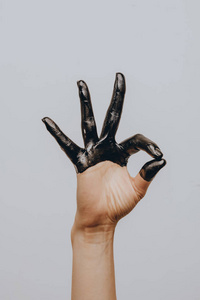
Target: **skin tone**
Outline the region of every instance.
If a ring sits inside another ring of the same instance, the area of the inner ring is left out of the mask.
[[[144,196],[152,180],[157,173],[167,163],[162,157],[163,155],[157,144],[140,134],[135,135],[118,144],[115,139],[115,135],[118,127],[122,111],[126,87],[124,75],[117,72],[111,102],[107,112],[100,136],[98,137],[89,91],[85,82],[81,80],[77,82],[81,106],[82,132],[85,148],[81,148],[68,138],[55,123],[50,118],[46,117],[41,120],[45,123],[47,129],[57,141],[61,148],[67,155],[74,165],[77,173],[77,210],[71,232],[71,237],[73,253],[72,288],[72,300],[116,300],[115,278],[113,252],[113,245],[115,228],[119,220],[130,212],[135,206]],[[140,150],[146,151],[153,159],[144,165],[136,176],[132,177],[129,173],[126,166],[130,156]]]

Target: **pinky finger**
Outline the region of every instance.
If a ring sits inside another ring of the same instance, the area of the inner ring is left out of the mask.
[[[78,159],[78,155],[81,150],[81,148],[74,143],[70,138],[65,135],[54,121],[47,117],[46,117],[42,119],[42,120],[45,125],[47,129],[50,133],[56,140],[60,146],[62,150],[66,153],[70,160],[76,165]]]

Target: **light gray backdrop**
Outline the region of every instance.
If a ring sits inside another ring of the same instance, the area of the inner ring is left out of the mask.
[[[48,116],[55,120],[64,132],[82,147],[79,100],[76,81],[82,79],[86,81],[90,90],[99,131],[111,98],[116,71],[121,72],[126,76],[127,90],[123,112],[117,136],[118,142],[136,133],[141,133],[153,140],[160,146],[168,163],[152,183],[146,196],[128,216],[118,223],[115,239],[115,261],[118,300],[179,300],[200,300],[200,243],[199,239],[200,213],[200,199],[199,152],[200,142],[199,127],[200,23],[199,18],[200,2],[193,0],[131,0],[115,1],[19,0],[0,0],[0,47],[1,155],[0,170],[1,174],[0,241],[1,245],[0,266],[1,283],[0,300],[61,300],[70,299],[72,255],[70,233],[76,207],[76,176],[74,167],[45,128],[40,118]],[[150,157],[142,152],[132,156],[127,167],[132,175],[137,174],[140,168]]]

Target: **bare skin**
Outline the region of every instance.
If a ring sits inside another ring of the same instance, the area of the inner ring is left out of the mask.
[[[78,222],[77,226],[82,227],[95,227],[99,225],[104,225],[115,226],[119,219],[128,214],[145,194],[150,183],[146,181],[138,174],[136,178],[131,177],[126,167],[121,167],[113,162],[105,161],[107,162],[102,162],[88,169],[84,172],[77,175],[77,207],[76,222]]]
[[[77,210],[71,232],[71,237],[73,253],[72,288],[71,300],[116,300],[115,275],[113,253],[113,245],[115,228],[119,220],[129,213],[144,196],[153,178],[166,163],[162,157],[163,155],[158,146],[152,141],[140,134],[138,134],[118,144],[115,140],[115,136],[121,116],[125,91],[125,79],[122,73],[117,73],[113,94],[105,119],[100,137],[98,137],[88,88],[84,81],[78,81],[80,101],[81,99],[82,131],[85,147],[85,149],[79,147],[63,133],[57,125],[48,117],[42,119],[48,130],[57,141],[61,148],[71,160],[75,167],[77,174]],[[140,150],[144,150],[154,158],[143,166],[140,171],[135,177],[131,177],[126,167],[129,156],[136,153]]]

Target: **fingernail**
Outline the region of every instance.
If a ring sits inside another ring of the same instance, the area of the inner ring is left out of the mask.
[[[79,80],[78,82],[77,80],[77,84],[79,88],[85,88],[86,87],[86,83],[82,80]]]
[[[117,78],[124,78],[124,76],[121,72],[117,72],[116,75]]]
[[[78,86],[82,86],[81,85],[82,80],[78,80],[77,83]]]
[[[86,83],[82,80],[78,81],[77,80],[77,84],[79,89],[79,93],[81,97],[81,100],[85,100],[89,98],[87,97],[89,97],[87,88]]]
[[[150,151],[152,154],[156,159],[161,159],[163,155],[163,154],[159,148],[157,147],[154,146],[156,145],[150,144],[147,146]]]
[[[43,123],[44,122],[45,124],[46,120],[46,117],[45,117],[41,119]]]
[[[155,148],[154,151],[157,156],[161,158],[163,155],[163,154],[159,148]]]
[[[116,85],[117,90],[119,90],[121,92],[125,92],[125,78],[123,74],[119,72],[117,73],[116,74],[116,83],[117,87]]]

